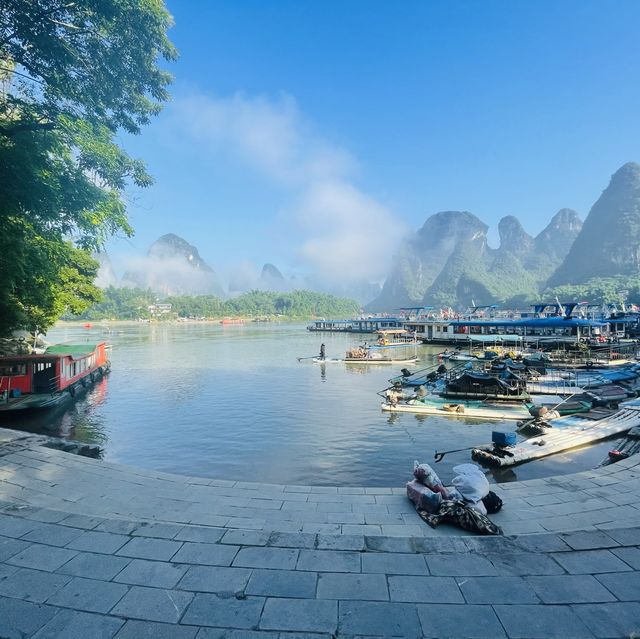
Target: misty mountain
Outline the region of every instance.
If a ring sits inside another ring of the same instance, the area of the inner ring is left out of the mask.
[[[573,244],[583,227],[583,223],[577,212],[571,209],[563,208],[554,216],[548,226],[535,238],[534,245],[536,255],[546,255],[550,258],[551,262],[561,263],[567,256]]]
[[[487,241],[488,226],[470,213],[452,211],[442,212],[430,217],[420,231],[404,242],[380,296],[367,306],[367,310],[389,310],[402,306],[426,305],[462,307],[470,305],[472,300],[479,304],[487,304],[516,298],[531,299],[539,295],[549,276],[563,260],[581,228],[582,224],[576,212],[569,209],[562,209],[552,219],[546,228],[534,238],[528,234],[514,215],[501,218],[498,227],[500,242],[498,249],[490,248]]]
[[[385,281],[381,294],[372,302],[367,305],[367,310],[374,311],[389,310],[404,306],[414,306],[422,304],[425,295],[435,281],[447,262],[461,242],[473,242],[475,238],[486,237],[488,227],[471,213],[464,211],[443,211],[429,217],[421,229],[415,234],[405,238],[394,256],[390,274]]]
[[[248,262],[243,262],[232,267],[228,272],[228,288],[231,295],[257,290],[279,292],[287,292],[291,291],[295,288],[293,281],[285,277],[279,269],[274,264],[268,263],[264,264],[260,273],[252,263]]]
[[[278,268],[272,264],[267,263],[263,266],[259,279],[258,277],[257,286],[258,290],[282,292],[292,290],[291,282],[287,281]]]
[[[215,271],[199,256],[197,248],[175,234],[165,234],[151,245],[145,257],[132,260],[132,268],[125,273],[122,279],[122,285],[144,288],[148,288],[158,293],[166,295],[198,295],[211,294],[219,296],[225,295]]]
[[[582,228],[565,259],[549,280],[548,286],[556,286],[566,284],[581,284],[593,278],[612,277],[618,276],[635,277],[640,276],[640,165],[631,162],[624,165],[614,173],[608,186],[593,206],[586,219]]]

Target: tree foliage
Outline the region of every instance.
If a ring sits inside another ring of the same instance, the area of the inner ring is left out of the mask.
[[[119,130],[135,133],[157,113],[166,97],[170,75],[158,66],[158,59],[173,60],[177,54],[165,34],[172,21],[161,0],[3,0],[0,26],[0,234],[3,251],[0,290],[0,335],[18,327],[48,327],[64,309],[78,312],[99,298],[100,292],[91,285],[98,267],[85,251],[99,250],[108,236],[117,233],[132,234],[122,196],[125,186],[130,182],[142,187],[152,183],[141,161],[129,157],[114,141]]]
[[[230,316],[238,316],[251,318],[280,316],[292,319],[338,316],[351,316],[359,312],[358,303],[353,300],[310,291],[301,290],[288,293],[255,291],[224,301],[214,296],[172,296],[163,298],[161,302],[172,304],[171,313],[161,316],[167,319],[182,318],[212,319]],[[67,312],[65,319],[99,320],[104,319],[130,320],[150,318],[152,314],[148,308],[159,301],[156,294],[149,290],[133,288],[121,288],[109,287],[104,292],[104,299],[77,316]]]
[[[595,304],[605,304],[627,302],[640,305],[640,277],[618,276],[616,277],[609,277],[591,278],[585,283],[574,285],[563,285],[548,289],[545,293],[549,297],[553,298],[557,296],[562,300],[588,301]]]

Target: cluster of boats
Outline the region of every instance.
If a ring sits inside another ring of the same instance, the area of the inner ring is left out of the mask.
[[[506,445],[499,440],[473,449],[472,456],[476,461],[498,466],[511,465],[591,443],[627,432],[640,424],[640,363],[636,360],[616,360],[597,367],[592,365],[583,368],[559,364],[543,352],[486,352],[462,359],[452,357],[455,353],[445,353],[449,366],[440,361],[430,368],[414,371],[403,369],[402,374],[390,380],[390,386],[380,393],[384,400],[381,407],[383,411],[498,421],[510,420],[518,422],[519,443]]]
[[[611,406],[636,396],[640,390],[640,362],[630,362],[613,367],[580,369],[558,368],[540,352],[513,360],[510,356],[496,356],[488,361],[481,359],[455,364],[448,369],[444,364],[414,372],[404,369],[401,375],[391,379],[391,386],[384,391],[383,410],[432,414],[458,414],[486,419],[519,419],[535,412],[541,408],[553,409],[561,415],[587,411],[596,406]]]

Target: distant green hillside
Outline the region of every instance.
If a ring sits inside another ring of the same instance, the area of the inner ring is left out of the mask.
[[[149,289],[108,287],[104,292],[104,299],[81,315],[67,315],[62,319],[71,320],[104,320],[108,319],[123,320],[147,319],[153,316],[153,311],[148,308],[159,302],[171,305],[171,312],[159,315],[163,319],[182,318],[220,318],[228,316],[253,317],[271,317],[280,316],[299,319],[315,317],[344,317],[356,315],[360,309],[356,301],[331,295],[303,290],[286,293],[276,292],[253,291],[228,300],[223,300],[215,296],[206,295],[194,296],[171,296],[160,299]]]

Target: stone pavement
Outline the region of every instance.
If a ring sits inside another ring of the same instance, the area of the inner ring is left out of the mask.
[[[606,468],[568,476],[504,484],[496,488],[506,502],[503,511],[492,518],[505,529],[505,537],[476,537],[444,525],[433,531],[417,517],[400,488],[338,488],[268,485],[184,477],[120,466],[44,448],[23,434],[0,429],[0,637],[75,638],[229,638],[476,637],[629,637],[640,632],[640,464],[633,458]]]

